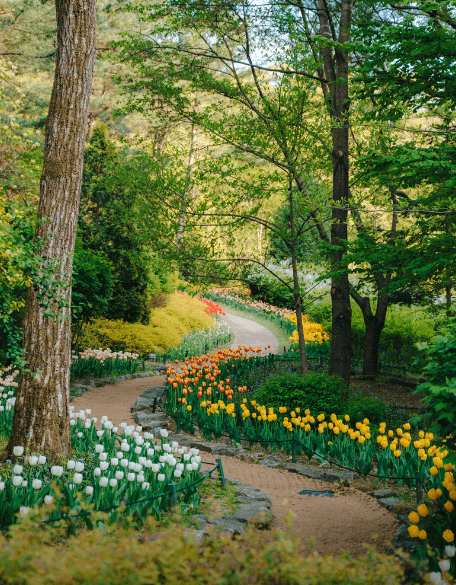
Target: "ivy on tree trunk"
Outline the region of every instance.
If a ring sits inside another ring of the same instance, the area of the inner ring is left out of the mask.
[[[14,446],[23,446],[33,452],[46,452],[53,455],[70,451],[69,396],[70,368],[71,363],[70,322],[71,276],[82,178],[84,150],[95,57],[96,0],[56,0],[57,44],[55,75],[45,130],[44,161],[40,184],[40,197],[35,235],[43,267],[42,273],[29,290],[23,329],[23,343],[27,367],[19,376],[12,431],[4,456],[12,456]]]

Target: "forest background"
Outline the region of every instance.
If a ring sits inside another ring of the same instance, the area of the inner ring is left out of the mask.
[[[420,305],[431,315],[451,314],[455,251],[453,241],[454,194],[454,8],[451,3],[419,2],[396,7],[386,3],[367,2],[359,6],[319,3],[159,3],[150,5],[99,2],[97,12],[97,57],[91,103],[73,281],[73,343],[77,344],[85,324],[97,316],[147,324],[150,308],[159,304],[178,284],[193,292],[211,283],[249,283],[252,293],[277,305],[296,309],[297,302],[330,330],[334,328],[334,309],[331,316],[331,291],[343,287],[344,332],[353,312],[353,338],[363,354],[365,374],[376,373],[381,334],[389,311],[404,330],[404,312],[390,307]],[[45,282],[32,239],[39,189],[44,127],[53,77],[56,27],[53,1],[2,2],[1,29],[2,84],[0,246],[1,283],[0,350],[3,361],[20,361],[20,329],[28,284]],[[343,130],[348,141],[343,166],[344,193],[335,192],[339,167],[332,139]],[[416,306],[408,312],[410,328],[417,320]],[[350,348],[346,346],[340,361],[350,362]],[[351,38],[344,39],[347,22],[351,28]],[[343,363],[335,374],[347,372]]]

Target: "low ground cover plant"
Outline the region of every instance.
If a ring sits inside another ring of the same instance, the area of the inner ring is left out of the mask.
[[[396,558],[370,550],[356,559],[345,554],[320,556],[316,553],[303,557],[299,540],[283,532],[276,532],[271,539],[265,540],[263,532],[249,529],[246,535],[233,540],[226,536],[215,536],[199,545],[180,525],[173,524],[166,530],[158,532],[155,525],[149,522],[140,535],[127,528],[84,531],[67,539],[62,528],[37,530],[30,517],[25,517],[11,531],[9,538],[0,535],[0,581],[6,585],[87,585],[146,585],[162,583],[169,585],[234,585],[326,585],[330,583],[342,583],[346,585],[401,585],[406,582],[404,568]],[[100,515],[100,523],[105,518]]]

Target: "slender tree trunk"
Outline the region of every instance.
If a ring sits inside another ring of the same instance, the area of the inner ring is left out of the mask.
[[[54,82],[45,129],[44,162],[40,185],[40,198],[35,238],[40,245],[40,254],[44,265],[56,266],[52,287],[53,296],[50,307],[43,306],[43,280],[50,280],[43,267],[42,280],[29,289],[23,328],[23,344],[29,372],[23,371],[19,377],[12,432],[5,454],[11,456],[14,446],[23,446],[34,452],[48,452],[51,456],[70,451],[69,398],[69,383],[71,354],[70,313],[72,258],[76,234],[83,165],[83,159],[95,55],[96,0],[56,0],[57,30],[57,50]]]
[[[452,316],[452,311],[451,307],[452,301],[452,290],[450,285],[445,287],[446,307],[446,314],[447,318]]]
[[[293,196],[292,183],[290,180],[289,191],[290,217],[290,228],[291,234],[290,243],[292,263],[292,267],[294,288],[294,300],[297,322],[297,327],[299,343],[300,365],[300,370],[302,375],[306,375],[308,371],[305,342],[302,319],[301,297],[297,266],[296,247],[296,240],[295,225],[293,201]]]
[[[193,123],[191,133],[191,142],[188,163],[186,177],[186,181],[187,185],[180,209],[178,221],[177,242],[177,249],[179,249],[183,240],[183,235],[185,216],[186,213],[188,200],[191,192],[191,183],[190,183],[193,171],[194,159],[197,135],[197,129],[195,124]]]
[[[349,70],[348,51],[336,48],[333,53],[329,43],[322,51],[326,79],[328,80],[331,100],[332,135],[333,145],[333,201],[331,231],[331,246],[339,248],[333,252],[331,263],[333,272],[343,268],[343,247],[347,239],[347,208],[349,193],[349,104],[348,79]],[[332,310],[332,335],[329,374],[339,376],[349,383],[350,375],[351,343],[351,320],[350,287],[347,273],[332,278],[331,288]],[[342,0],[338,42],[343,43],[350,41],[350,27],[352,16],[353,4],[352,0]],[[318,0],[318,13],[320,24],[320,34],[330,40],[334,37],[333,27],[326,0]]]

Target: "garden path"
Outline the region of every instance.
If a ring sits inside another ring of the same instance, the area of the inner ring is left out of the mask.
[[[274,516],[273,527],[282,529],[287,526],[287,517],[292,516],[292,530],[305,540],[312,538],[316,541],[315,550],[321,553],[346,551],[353,555],[359,555],[365,553],[365,544],[373,545],[380,551],[386,550],[397,527],[397,520],[373,498],[357,490],[306,478],[287,471],[265,467],[224,456],[222,460],[226,476],[254,486],[270,495],[272,512]],[[93,389],[72,402],[76,411],[90,408],[99,421],[104,414],[117,426],[124,421],[130,424],[135,424],[129,408],[148,387],[165,385],[166,375],[129,380],[116,384]],[[271,344],[271,351],[278,351],[273,343],[276,339],[267,329],[247,319],[227,315],[235,334],[234,347],[241,345],[263,346]],[[309,490],[331,490],[336,492],[334,498],[298,495],[302,489]],[[202,453],[204,462],[215,462],[215,455]],[[264,532],[265,539],[273,538],[272,533]]]
[[[230,347],[234,349],[241,345],[251,346],[256,348],[260,345],[263,349],[263,354],[273,353],[277,354],[279,350],[277,338],[265,327],[253,321],[246,318],[240,317],[225,311],[226,315],[222,318],[227,322],[234,335],[234,339]],[[264,347],[270,344],[270,348],[265,351]]]

